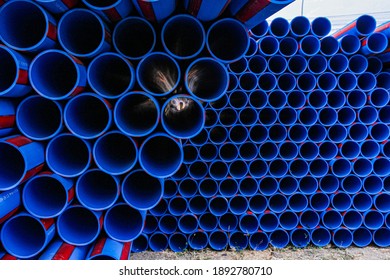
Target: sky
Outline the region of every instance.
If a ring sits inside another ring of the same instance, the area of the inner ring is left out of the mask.
[[[271,20],[276,17],[283,17],[290,20],[296,16],[301,15],[301,11],[302,1],[303,1],[303,15],[312,20],[316,17],[321,16],[327,17],[332,21],[333,27],[332,32],[340,28],[360,15],[365,14],[373,15],[376,19],[378,24],[382,23],[386,21],[390,21],[390,0],[296,0],[296,1],[268,19]]]

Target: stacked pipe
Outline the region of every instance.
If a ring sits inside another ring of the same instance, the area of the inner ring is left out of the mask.
[[[363,247],[373,243],[382,247],[390,246],[390,148],[389,144],[390,128],[388,56],[389,24],[377,27],[374,17],[364,15],[333,35],[328,37],[331,26],[326,17],[312,20],[299,16],[290,21],[278,17],[268,24],[265,19],[292,1],[288,0],[247,1],[185,1],[180,6],[174,1],[58,1],[8,0],[0,8],[0,213],[0,259],[130,259],[130,252],[171,250],[178,252],[187,249],[199,250],[209,247],[217,251],[228,248],[263,250],[270,246],[281,248],[291,244],[296,247],[304,247],[311,243],[317,246],[333,245],[344,248],[353,245]]]

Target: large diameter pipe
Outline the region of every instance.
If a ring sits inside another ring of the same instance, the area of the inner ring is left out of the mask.
[[[0,38],[3,43],[12,48],[19,51],[32,52],[36,53],[44,50],[54,48],[56,44],[57,36],[56,30],[57,26],[56,20],[44,9],[38,4],[33,1],[21,0],[19,1],[9,1],[0,7]],[[18,20],[14,21],[16,17]]]
[[[187,15],[176,15],[165,22],[161,32],[161,37],[163,46],[166,52],[170,55],[177,59],[191,59],[195,57],[200,54],[204,47],[205,43],[205,32],[202,24],[195,18],[191,16]]]
[[[23,136],[15,135],[4,138],[0,140],[0,191],[4,191],[11,190],[32,177],[36,174],[43,168],[45,159],[44,158],[44,148],[42,144],[33,141]]]
[[[191,138],[199,134],[204,127],[205,121],[205,112],[203,107],[201,103],[192,96],[184,95],[175,95],[167,100],[162,107],[161,112],[162,112],[161,121],[162,125],[167,133],[176,138],[182,139],[186,139]]]
[[[18,53],[10,48],[0,44],[0,58],[2,62],[0,66],[0,74],[1,78],[0,91],[0,97],[9,97],[13,98],[17,97],[21,97],[25,95],[31,91],[31,87],[29,84],[28,70],[30,63],[30,59],[29,59],[23,55]]]
[[[55,219],[38,219],[24,212],[23,212],[8,220],[2,227],[0,235],[4,249],[10,254],[21,259],[28,259],[34,257],[44,250],[44,249],[53,238],[55,234]]]
[[[44,219],[57,217],[59,215],[64,211],[73,200],[75,192],[74,184],[72,180],[60,176],[49,172],[43,172],[29,180],[25,185],[23,189],[22,199],[24,207],[29,213],[35,217]]]
[[[89,246],[75,246],[64,242],[60,239],[57,239],[50,243],[50,244],[39,257],[39,260],[85,260],[88,252]]]
[[[0,99],[0,137],[2,137],[10,135],[15,130],[16,120],[16,107],[14,103],[12,101],[4,99]]]
[[[265,21],[269,17],[282,9],[293,2],[295,0],[266,0],[261,2],[254,0],[247,0],[243,1],[237,0],[232,0],[229,6],[230,11],[237,19],[245,24],[249,29],[254,27],[260,22]]]
[[[108,237],[101,237],[92,245],[87,255],[86,259],[91,260],[129,260],[132,248],[132,242],[124,242],[124,243],[116,241]]]
[[[185,9],[193,16],[202,21],[211,21],[216,19],[225,11],[229,4],[230,4],[231,0],[223,0],[219,1],[207,0],[200,1],[194,0],[185,0],[184,3]]]
[[[83,4],[103,18],[108,21],[116,22],[119,21],[127,16],[132,12],[133,8],[130,1],[122,0],[110,0],[106,1],[88,0],[82,0]]]
[[[75,177],[80,175],[85,172],[88,168],[90,164],[91,160],[91,150],[89,145],[86,141],[79,138],[71,134],[65,133],[57,136],[50,141],[46,148],[46,162],[49,168],[54,172],[61,176],[68,177]]]
[[[13,189],[8,191],[1,192],[0,197],[0,225],[13,216],[19,209],[21,205],[21,193],[18,187]]]
[[[79,202],[85,207],[91,210],[96,211],[100,211],[105,210],[111,207],[115,203],[119,196],[119,179],[109,174],[97,169],[90,169],[81,175],[76,182],[75,191],[77,197]]]
[[[79,0],[37,0],[36,2],[38,3],[45,8],[45,9],[54,14],[62,14],[67,11],[75,7],[79,2]]]
[[[368,36],[372,33],[373,33],[376,27],[376,22],[375,18],[369,15],[364,15],[360,16],[355,20],[345,26],[332,35],[334,38],[338,39],[346,35],[354,35],[360,37],[364,37]]]
[[[148,0],[132,0],[133,5],[140,15],[141,15],[149,21],[158,22],[162,21],[170,16],[174,12],[176,8],[177,2],[176,0],[156,0],[152,1]]]
[[[228,18],[224,18],[214,23],[208,30],[207,35],[206,46],[212,57],[224,63],[230,63],[240,59],[244,56],[249,48],[249,36],[246,30],[245,26],[238,21],[234,19]],[[229,30],[228,34],[225,30]]]
[[[159,178],[163,178],[168,177],[176,173],[179,169],[183,161],[183,153],[182,146],[180,141],[176,140],[168,135],[163,133],[155,133],[150,136],[143,142],[141,147],[139,151],[139,162],[141,166],[145,171],[151,175]]]
[[[85,9],[74,9],[64,14],[58,24],[58,40],[63,49],[70,54],[82,58],[92,58],[103,52],[107,52],[111,46],[111,34],[108,28],[100,17],[92,11]]]
[[[68,99],[82,92],[87,83],[86,74],[86,69],[81,61],[63,51],[51,49],[43,52],[36,56],[32,62],[29,71],[30,82],[36,92],[46,98],[54,100]]]

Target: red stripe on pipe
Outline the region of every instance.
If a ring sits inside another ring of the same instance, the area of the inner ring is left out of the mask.
[[[63,243],[57,251],[53,257],[52,260],[69,260],[69,259],[73,253],[75,249],[75,246],[65,243]]]
[[[156,21],[156,17],[154,11],[153,6],[151,2],[147,2],[142,0],[138,0],[137,2],[145,18],[152,21]]]
[[[24,85],[28,83],[28,71],[23,69],[20,69],[18,74],[18,78],[16,82],[17,84],[21,84]]]
[[[48,25],[48,27],[47,36],[54,41],[56,41],[57,37],[57,28],[53,23],[49,22]]]
[[[4,256],[0,258],[0,260],[17,260],[17,258],[16,257],[9,254],[5,254]],[[0,4],[1,6],[1,2]]]
[[[7,139],[7,140],[4,141],[14,145],[18,147],[20,147],[24,146],[28,144],[31,144],[33,141],[23,136],[18,136],[16,137]]]
[[[17,207],[11,211],[7,214],[1,218],[0,219],[0,224],[1,224],[6,221],[6,220],[14,215],[19,209],[19,207]]]
[[[331,35],[335,38],[339,38],[344,34],[352,29],[356,27],[356,21],[355,21],[351,23],[335,33],[335,34]]]
[[[107,17],[112,21],[118,21],[122,19],[121,15],[119,13],[116,9],[117,8],[111,8],[109,9],[104,11],[104,15],[105,13]]]
[[[0,0],[0,6],[6,3],[5,2],[4,0]]]
[[[188,12],[192,15],[196,17],[197,16],[200,9],[201,3],[202,5],[202,0],[191,0],[189,4]]]
[[[40,175],[51,175],[54,173],[50,171],[44,171],[39,174]]]
[[[367,40],[368,42],[367,38],[363,40],[362,41],[361,46],[366,46],[367,44]]]
[[[238,20],[242,22],[246,22],[253,17],[271,3],[270,2],[269,0],[254,0],[246,3],[238,12],[235,16]]]
[[[53,226],[55,221],[54,218],[49,218],[47,219],[42,219],[40,220],[46,230],[47,230],[52,226]]]
[[[102,99],[103,101],[107,106],[111,111],[113,109],[112,104],[105,99]]]
[[[220,13],[219,16],[221,16],[228,6],[230,4],[231,0],[228,0],[223,8]]]
[[[84,90],[84,86],[80,86],[76,87],[76,88],[71,94],[71,96],[74,96],[80,93]]]
[[[390,22],[386,24],[384,24],[376,28],[374,32],[381,32],[385,30],[390,28]]]
[[[123,244],[122,252],[121,253],[120,260],[127,260],[129,259],[129,255],[131,248],[131,242],[127,242]]]
[[[10,128],[14,126],[15,124],[15,116],[13,115],[11,116],[0,116],[0,129],[5,128]]]
[[[98,240],[93,247],[92,251],[91,252],[91,257],[95,256],[96,255],[101,254],[105,245],[107,238],[102,238]]]
[[[71,55],[70,56],[76,64],[84,66],[83,62],[77,58]]]
[[[100,217],[99,216],[99,220],[100,230],[103,226],[104,215],[102,213]]]
[[[78,0],[62,0],[63,4],[65,4],[69,9],[75,6],[78,2]]]
[[[105,29],[104,40],[111,44],[112,40],[112,37],[109,31]]]
[[[73,185],[68,191],[68,203],[73,200],[75,194],[74,187]]]
[[[44,163],[43,163],[39,165],[26,172],[25,176],[24,177],[21,182],[23,182],[30,178],[36,174],[41,170],[42,170],[42,169],[44,165]]]

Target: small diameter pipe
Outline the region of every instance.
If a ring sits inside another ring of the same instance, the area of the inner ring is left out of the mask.
[[[353,172],[357,175],[361,177],[365,177],[372,173],[373,169],[373,167],[372,163],[369,159],[361,157],[358,158],[354,160],[356,161],[353,164]]]
[[[76,206],[74,205],[67,208],[57,219],[57,230],[58,234],[63,241],[72,245],[79,246],[83,246],[88,245],[95,241],[99,234],[101,230],[103,221],[103,216],[101,212],[95,212],[81,206]]]
[[[376,22],[375,18],[369,15],[364,15],[360,16],[355,20],[351,22],[344,27],[339,30],[334,34],[332,36],[338,39],[345,35],[349,34],[361,37],[365,37],[371,35],[369,34],[373,33],[376,27]]]
[[[377,57],[375,56],[371,56],[367,58],[368,65],[367,70],[367,72],[374,73],[372,74],[377,75],[382,71],[383,67],[383,64],[381,60]]]
[[[228,201],[225,197],[219,196],[215,196],[209,200],[209,209],[212,214],[216,216],[221,216],[227,213],[228,211]]]
[[[293,91],[296,87],[296,80],[295,76],[289,73],[283,73],[283,74],[279,76],[277,83],[278,83],[278,88],[285,92],[289,92]]]
[[[331,195],[331,202],[332,208],[336,210],[336,211],[343,212],[349,210],[352,205],[352,200],[349,194],[342,192],[338,192],[338,193]]]
[[[204,231],[209,232],[213,231],[217,229],[219,223],[221,223],[221,219],[220,219],[209,212],[206,212],[199,217],[199,225],[200,229]],[[220,217],[224,217],[224,215]],[[227,215],[229,214],[224,214]],[[235,216],[234,217],[237,219]]]
[[[238,158],[238,152],[239,154],[238,146],[232,143],[227,143],[225,144],[220,146],[219,149],[219,156],[223,161],[228,162],[232,162]]]
[[[34,140],[47,140],[56,136],[62,129],[62,122],[63,118],[62,113],[62,106],[57,102],[35,95],[26,98],[18,106],[16,114],[16,123],[20,131],[27,137]]]
[[[303,248],[307,246],[310,242],[310,235],[308,230],[304,229],[297,228],[297,229],[292,230],[290,234],[291,243],[296,247],[299,248]]]
[[[372,197],[369,194],[361,192],[356,194],[352,197],[352,206],[357,210],[360,212],[364,212],[368,210],[372,207],[373,203]]]
[[[76,246],[68,244],[64,242],[60,239],[56,239],[47,246],[42,254],[40,255],[39,260],[84,260],[86,259],[89,247],[87,246]]]
[[[387,140],[389,138],[390,134],[390,130],[388,126],[389,125],[383,124],[385,123],[378,122],[369,128],[369,132],[372,139],[378,142],[382,142]]]
[[[338,78],[338,86],[340,90],[345,91],[351,91],[355,89],[358,84],[358,82],[357,78],[353,73],[349,72],[343,72]]]
[[[188,246],[187,237],[185,234],[177,232],[171,235],[170,236],[168,241],[169,247],[173,252],[182,252],[186,250]]]
[[[362,181],[358,176],[354,175],[350,175],[341,180],[341,187],[347,194],[352,195],[357,193],[362,190],[363,185]],[[375,183],[374,180],[373,183]]]
[[[281,178],[285,176],[287,174],[288,170],[288,162],[284,160],[280,159],[274,159],[269,165],[269,171],[270,175],[276,178]]]
[[[237,125],[229,129],[229,133],[228,137],[230,141],[234,144],[238,144],[236,145],[242,144],[248,139],[249,135],[248,129],[245,126],[241,125]]]
[[[363,215],[364,219],[364,223],[363,221],[365,227],[371,230],[376,230],[382,227],[385,221],[384,216],[381,212],[374,210],[367,210]]]
[[[103,18],[108,21],[117,22],[128,16],[133,10],[133,6],[131,5],[130,1],[118,0],[110,0],[102,2],[95,0],[82,0],[83,4]]]
[[[252,28],[250,29],[250,33],[251,37],[256,38],[254,39],[259,39],[267,34],[269,27],[269,25],[267,21],[265,20],[259,23]]]
[[[321,38],[327,36],[331,30],[331,22],[328,18],[324,17],[318,17],[314,19],[311,24],[311,33],[315,36]]]
[[[291,211],[285,211],[279,215],[279,222],[281,227],[286,230],[292,230],[297,227],[299,223],[299,219],[296,213],[295,213]]]
[[[307,197],[303,194],[299,193],[296,193],[290,196],[289,196],[287,204],[290,209],[294,212],[301,212],[308,208],[308,201]]]
[[[264,195],[267,196],[271,196],[277,193],[278,187],[278,181],[272,176],[264,176],[259,182],[259,192]]]
[[[340,46],[339,41],[333,37],[331,36],[329,36],[322,39],[321,38],[321,43],[320,50],[321,54],[327,57],[331,57],[336,54],[338,53]]]
[[[59,100],[68,99],[82,92],[87,83],[86,68],[82,62],[63,51],[51,49],[40,53],[34,59],[31,64],[29,71],[30,82],[35,91],[43,97],[54,100]]]
[[[211,232],[208,239],[209,245],[213,250],[220,251],[224,250],[228,245],[228,241],[229,239],[228,235],[225,232],[218,230]]]
[[[249,174],[254,178],[260,178],[266,175],[268,171],[269,168],[267,162],[259,159],[255,160],[253,160],[249,165]]]
[[[375,175],[371,175],[364,178],[362,185],[365,192],[371,195],[375,195],[380,193],[383,189],[384,188],[384,184],[383,180],[379,177]]]
[[[199,226],[198,219],[195,215],[190,213],[187,213],[183,215],[178,219],[178,229],[185,234],[190,234],[195,232]]]
[[[229,172],[229,170],[228,166],[225,162],[218,160],[213,162],[209,165],[209,171],[210,177],[216,180],[221,180],[227,177]]]
[[[297,88],[302,91],[305,92],[309,92],[315,89],[317,81],[315,76],[313,74],[309,73],[304,73],[300,75],[297,80]]]
[[[228,198],[234,197],[237,195],[239,186],[237,180],[232,178],[228,178],[221,180],[219,183],[219,192],[221,195],[222,196]]]
[[[181,143],[166,134],[162,133],[155,133],[148,137],[143,143],[139,151],[139,161],[141,166],[145,171],[151,175],[159,178],[163,178],[171,176],[176,173],[179,169],[183,161],[183,152],[182,148]]]
[[[247,51],[249,47],[249,37],[247,32],[245,26],[238,21],[234,19],[229,18],[225,18],[217,21],[211,25],[207,33],[206,46],[212,57],[224,63],[228,63],[233,62],[239,59],[244,56]],[[230,31],[229,33],[226,33],[226,29]],[[225,46],[233,46],[229,48]]]
[[[153,26],[146,20],[142,18],[138,17],[129,17],[116,24],[112,37],[114,47],[117,52],[128,59],[138,60],[143,58],[151,52],[152,52],[155,46],[156,42],[156,33]],[[138,44],[134,44],[135,40]]]
[[[340,49],[343,54],[348,55],[352,55],[356,53],[360,50],[361,46],[361,43],[358,37],[354,35],[346,35],[339,39],[340,45]]]
[[[297,16],[293,18],[290,23],[290,34],[294,37],[303,37],[307,35],[310,32],[311,26],[310,22],[308,18],[304,16]]]
[[[269,242],[268,236],[266,233],[262,232],[257,232],[249,236],[249,245],[252,250],[261,251],[265,250],[268,246]]]
[[[257,216],[252,214],[244,214],[240,216],[239,221],[239,227],[241,231],[248,235],[257,232],[259,227],[259,222]]]
[[[352,170],[352,166],[351,162],[346,159],[342,158],[336,158],[330,162],[331,169],[333,174],[339,178],[344,177],[350,174]]]
[[[298,189],[298,180],[292,176],[288,175],[287,175],[279,181],[279,189],[281,193],[287,196],[292,194],[296,192]]]
[[[177,59],[190,59],[195,57],[200,54],[204,47],[205,43],[205,32],[203,26],[200,21],[193,17],[188,15],[177,15],[168,19],[164,24],[162,28],[161,34],[161,38],[163,46],[166,52],[170,55]],[[191,33],[190,40],[186,36]]]
[[[210,128],[217,124],[218,120],[218,113],[215,109],[211,108],[205,108],[205,128]]]
[[[199,182],[199,194],[206,198],[210,198],[214,196],[218,193],[218,182],[211,178],[205,178]]]
[[[200,215],[204,214],[207,210],[208,205],[207,204],[207,199],[204,197],[200,195],[196,195],[189,199],[188,208],[190,212],[196,215]]]
[[[386,213],[390,211],[390,195],[386,193],[380,193],[374,197],[374,204],[377,210],[383,213]]]
[[[307,135],[307,130],[305,126],[300,124],[293,124],[288,131],[288,139],[295,143],[300,143],[307,139],[308,133]]]
[[[265,56],[272,56],[276,54],[278,52],[279,48],[279,41],[273,36],[266,36],[262,38],[261,38],[258,43],[259,49],[259,53]]]
[[[0,10],[0,39],[5,45],[18,51],[31,52],[36,53],[47,49],[51,49],[55,47],[57,38],[56,31],[57,24],[55,19],[43,8],[37,3],[30,1],[24,0],[22,1],[9,1],[2,6]],[[14,21],[16,17],[18,20]]]
[[[314,228],[311,232],[311,236],[310,237],[312,242],[315,246],[322,247],[327,246],[330,242],[332,238],[329,230],[323,227],[319,227],[315,229]]]
[[[381,108],[386,107],[390,100],[390,96],[389,91],[383,88],[376,87],[376,88],[372,90],[369,94],[369,101],[371,105],[377,108]]]
[[[64,211],[73,200],[75,192],[73,181],[70,179],[63,178],[59,175],[48,172],[44,172],[30,179],[25,185],[23,189],[22,200],[25,208],[32,216],[45,219],[57,217],[59,215]]]
[[[265,196],[258,194],[256,194],[249,199],[249,210],[256,214],[262,214],[267,208],[267,199]]]
[[[320,217],[318,213],[314,210],[310,209],[305,209],[301,214],[299,218],[299,222],[302,227],[308,229],[313,229],[317,228],[320,222]]]
[[[345,105],[346,101],[346,97],[344,93],[342,91],[338,90],[334,90],[330,92],[329,92],[327,96],[328,103],[329,107],[333,108],[334,109],[339,109],[343,107]]]
[[[44,158],[44,149],[43,145],[37,142],[34,142],[23,136],[15,135],[0,139],[0,151],[1,155],[0,162],[0,191],[4,191],[11,190],[32,177],[40,171],[43,167],[45,159]]]
[[[262,231],[267,232],[271,232],[275,231],[278,227],[279,225],[279,221],[278,217],[275,213],[271,212],[264,212],[266,213],[262,213],[259,217],[259,226]]]
[[[0,225],[10,218],[18,211],[20,207],[22,202],[21,199],[21,193],[19,189],[20,188],[15,188],[8,191],[5,191],[0,194]]]
[[[0,88],[0,97],[10,97],[12,98],[24,96],[31,91],[31,87],[28,82],[28,70],[30,63],[30,59],[20,54],[8,47],[0,45],[0,58],[2,62],[0,66],[1,83]],[[7,101],[2,101],[3,104]]]
[[[265,72],[267,65],[267,61],[264,57],[264,56],[259,55],[255,55],[251,57],[250,57],[247,63],[248,63],[248,70],[253,73],[257,75],[259,75]]]
[[[304,73],[307,68],[308,64],[308,62],[305,57],[304,57],[300,55],[295,55],[288,59],[288,69],[292,74],[299,75],[303,73]]]
[[[279,228],[272,232],[271,232],[269,236],[270,244],[276,248],[285,248],[288,244],[290,242],[290,238],[288,233],[284,230]]]
[[[188,238],[188,244],[190,247],[191,248],[195,250],[203,250],[208,244],[208,234],[205,232],[199,230],[198,232],[191,234]]]
[[[283,38],[287,36],[290,30],[290,23],[284,18],[278,17],[274,19],[273,19],[270,24],[269,27],[269,33],[273,36],[279,39]]]
[[[230,107],[225,107],[225,108],[219,111],[218,120],[219,124],[220,124],[223,126],[229,127],[233,126],[237,123],[238,119],[238,115],[237,110],[234,109]]]
[[[195,196],[197,192],[198,188],[198,182],[191,178],[184,178],[179,184],[179,188],[178,190],[180,195],[184,198],[188,199]]]
[[[62,48],[68,53],[77,57],[90,59],[101,53],[109,51],[111,46],[111,35],[110,31],[101,18],[93,12],[89,10],[76,8],[69,11],[61,17],[61,19],[58,24],[58,40]]]
[[[167,18],[175,11],[177,4],[178,3],[174,0],[156,1],[144,1],[132,0],[133,5],[135,9],[136,9],[138,13],[149,21],[158,22],[162,21]]]
[[[341,125],[346,126],[351,125],[356,119],[356,114],[354,110],[351,108],[346,106],[338,110],[338,121]],[[339,131],[340,127],[340,125],[338,128]],[[345,128],[344,126],[344,130],[346,130]],[[336,136],[335,134],[336,138],[339,138]]]
[[[390,76],[390,73],[384,72],[380,72],[382,73],[377,74],[377,87],[381,87],[386,89],[389,90],[390,88],[390,84],[389,80]]]
[[[355,210],[347,210],[343,216],[343,222],[344,226],[351,230],[356,230],[356,229],[360,228],[363,223],[363,217],[361,213]]]
[[[162,232],[156,231],[149,237],[149,248],[154,252],[160,252],[165,250],[168,248],[169,244],[168,236]]]
[[[281,194],[277,193],[270,197],[268,203],[268,207],[270,210],[271,211],[276,213],[280,213],[286,210],[288,206],[288,202],[287,197]]]
[[[203,101],[208,102],[216,101],[222,97],[226,92],[229,86],[229,75],[225,66],[220,62],[216,60],[209,58],[199,58],[191,63],[188,67],[185,74],[185,86],[189,93],[193,96]],[[201,82],[203,81],[209,81],[207,82]]]
[[[348,67],[349,71],[357,75],[363,74],[367,70],[368,66],[368,61],[366,57],[362,55],[358,54],[356,54],[349,58]]]
[[[124,133],[130,136],[137,137],[145,136],[151,133],[158,125],[160,114],[160,108],[156,99],[147,93],[139,92],[130,92],[120,98],[116,104],[114,111],[114,120],[119,129]]]
[[[249,205],[249,204],[248,200],[245,197],[238,195],[231,198],[230,197],[229,204],[229,209],[232,214],[237,215],[242,215],[246,213],[248,209]]]
[[[336,157],[337,153],[338,153],[338,149],[336,144],[330,141],[325,141],[321,143],[319,147],[319,156],[324,159],[326,160],[330,160]]]
[[[47,245],[53,238],[55,234],[55,228],[54,219],[38,219],[24,212],[22,212],[5,222],[1,230],[0,235],[4,249],[10,254],[21,259],[28,259],[34,257],[44,250]]]
[[[324,56],[317,54],[319,55],[315,55],[309,58],[308,63],[308,69],[311,73],[316,74],[321,74],[325,72],[327,68],[327,60]]]
[[[340,248],[346,248],[352,245],[353,240],[353,236],[351,231],[347,229],[343,228],[338,228],[340,229],[336,229],[333,233],[333,241],[334,245]]]
[[[238,226],[238,220],[237,216],[231,213],[227,213],[225,214],[224,214],[220,217],[219,218],[218,225],[221,230],[228,232],[232,232],[236,230]]]
[[[327,210],[321,214],[321,217],[322,223],[327,229],[332,230],[339,228],[342,224],[342,215],[338,212],[335,210]]]
[[[366,106],[362,108],[361,108],[358,113],[359,115],[358,117],[361,122],[366,125],[371,125],[375,123],[377,121],[378,117],[378,112],[376,108],[370,106]]]
[[[372,235],[371,231],[365,228],[360,228],[353,231],[353,244],[357,246],[358,247],[365,247],[371,244],[373,238]]]
[[[248,235],[245,234],[245,233],[237,231],[236,231],[232,233],[229,238],[229,244],[230,248],[233,248],[237,250],[244,250],[248,247],[249,241]]]
[[[252,34],[252,37],[249,38],[249,47],[244,57],[248,59],[253,56],[257,54],[258,50],[258,45]]]
[[[257,83],[257,77],[254,73],[250,72],[247,72],[240,75],[239,80],[239,86],[241,90],[247,91],[251,91],[255,90],[258,84]]]
[[[188,172],[191,178],[199,180],[202,179],[208,174],[208,164],[202,161],[196,161],[189,166]]]
[[[147,214],[145,220],[145,224],[143,233],[146,234],[151,234],[157,230],[158,228],[158,218],[152,214]]]
[[[168,209],[169,213],[175,216],[180,216],[187,212],[188,208],[188,203],[186,199],[182,197],[178,196],[177,196],[175,197],[174,197],[169,200]]]
[[[299,180],[299,189],[302,194],[306,195],[310,195],[316,193],[318,189],[318,182],[316,178],[315,177],[307,176],[308,177],[304,177]],[[311,162],[310,166],[312,164]]]
[[[317,37],[310,35],[309,35],[302,38],[299,45],[300,46],[299,50],[302,55],[307,56],[313,56],[319,52],[320,50],[320,41]]]
[[[379,117],[377,118],[382,122],[388,124],[390,123],[390,115],[389,117],[390,110],[390,106],[386,106],[382,108],[381,108],[378,113]]]
[[[348,69],[349,64],[351,60],[348,60],[347,56],[343,54],[339,53],[338,53],[329,58],[328,63],[328,67],[330,71],[336,74],[340,74],[344,72]]]
[[[299,158],[295,160],[290,162],[289,165],[289,172],[292,176],[297,178],[301,178],[305,177],[308,173],[309,169],[308,163],[304,160]]]
[[[253,196],[257,193],[258,189],[257,180],[253,178],[253,176],[250,177],[248,176],[239,181],[239,193],[244,196],[248,197],[252,197]]]
[[[234,73],[236,76],[241,74],[245,73],[248,68],[248,62],[247,58],[244,57],[234,62],[229,64],[228,66],[229,74],[232,73]]]
[[[298,155],[298,147],[295,143],[291,142],[284,142],[279,145],[279,156],[284,160],[291,160],[295,159]]]
[[[274,55],[268,59],[268,70],[273,74],[278,75],[284,73],[287,68],[287,61],[285,57],[281,55]]]

